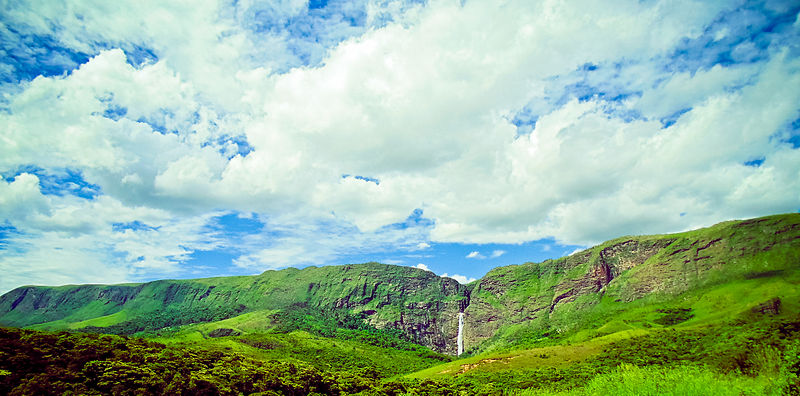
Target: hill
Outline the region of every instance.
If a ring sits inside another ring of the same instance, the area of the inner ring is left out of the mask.
[[[423,270],[375,263],[268,271],[256,276],[157,281],[143,284],[103,285],[75,285],[55,287],[23,286],[0,297],[0,325],[52,330],[79,329],[120,334],[148,333],[195,323],[213,322],[245,315],[251,329],[266,330],[279,324],[274,314],[302,308],[316,312],[337,312],[357,316],[376,329],[398,331],[409,340],[445,353],[455,354],[459,312],[464,312],[464,341],[467,349],[475,352],[523,345],[582,331],[600,335],[616,328],[644,328],[695,315],[697,310],[711,310],[720,316],[779,297],[771,290],[757,287],[767,279],[782,279],[790,289],[800,261],[800,214],[786,214],[742,221],[729,221],[709,228],[676,234],[619,238],[560,259],[496,268],[479,280],[466,286]],[[682,314],[687,304],[674,300],[686,293],[694,295],[728,284],[731,291],[746,290],[737,301],[725,301],[730,295],[718,290],[716,303],[699,304]],[[796,309],[792,300],[780,299],[785,309]],[[625,322],[607,320],[628,311]]]
[[[135,390],[140,393],[199,392],[234,394],[260,391],[293,394],[312,392],[344,394],[542,394],[794,394],[800,387],[800,213],[721,223],[709,228],[675,234],[618,238],[560,259],[497,268],[467,286],[419,269],[370,263],[366,264],[272,271],[257,276],[158,281],[142,284],[21,287],[0,297],[0,324],[35,329],[145,336],[149,341],[89,334],[53,333],[11,329],[0,331],[0,374],[12,394],[43,389],[41,384],[63,391],[113,393]],[[455,355],[459,316],[463,316],[463,340],[468,352],[456,359],[437,352]],[[183,356],[168,376],[150,375],[168,366],[169,357]],[[106,382],[85,381],[88,372],[102,366]],[[109,353],[85,357],[86,345]],[[229,370],[213,362],[228,362]],[[113,349],[124,345],[129,354]]]
[[[166,280],[140,284],[108,285],[75,285],[56,287],[29,286],[18,288],[0,297],[0,325],[52,330],[104,328],[105,332],[120,334],[134,334],[196,323],[219,321],[248,313],[260,312],[295,311],[299,308],[320,312],[339,312],[359,315],[375,328],[398,330],[414,341],[441,351],[454,352],[456,334],[448,329],[457,326],[457,313],[466,299],[466,288],[454,280],[414,268],[369,263],[354,265],[268,271],[256,276],[212,278],[188,280]],[[266,329],[276,325],[274,316],[265,313],[259,320],[249,315],[256,328]]]

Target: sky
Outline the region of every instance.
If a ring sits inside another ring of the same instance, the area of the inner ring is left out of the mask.
[[[421,268],[468,283],[494,267],[560,257],[602,241],[626,235],[678,232],[724,221],[800,210],[800,8],[798,1],[575,1],[235,0],[149,1],[66,0],[57,2],[9,0],[0,8],[0,293],[27,284],[109,283],[261,273],[265,270],[374,261]]]

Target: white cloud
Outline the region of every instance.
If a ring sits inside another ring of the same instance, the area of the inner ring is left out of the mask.
[[[456,274],[449,275],[448,273],[445,273],[440,276],[442,277],[451,278],[456,280],[457,281],[462,284],[467,284],[476,280],[475,278],[466,278],[468,277],[462,275]]]
[[[484,259],[485,257],[478,251],[473,251],[468,254],[465,257],[469,259]]]
[[[414,267],[420,269],[427,271],[431,271],[432,272],[428,266],[422,263],[419,263]]]
[[[472,259],[485,259],[488,257],[478,252],[480,251],[473,251],[471,252],[465,256],[465,258]],[[489,256],[488,258],[496,258],[501,256],[505,254],[507,252],[503,250],[494,250]]]
[[[440,275],[440,277],[451,278],[457,281],[462,284],[466,284],[476,280],[475,278],[468,278],[462,275],[457,274],[449,275],[448,273],[444,273]],[[413,267],[426,271],[433,272],[427,265],[422,263],[419,263]]]
[[[586,250],[586,247],[578,247],[568,254],[567,256],[570,256],[576,253]]]
[[[496,258],[501,256],[505,254],[507,252],[504,250],[494,250],[490,256],[490,258]]]
[[[26,173],[22,173],[9,182],[0,180],[0,218],[15,222],[23,221],[27,218],[39,215],[49,213],[49,203],[46,197],[41,194],[39,188],[39,181],[38,176]]]
[[[234,264],[239,267],[253,270],[276,269],[290,266],[330,264],[340,257],[358,253],[376,253],[393,250],[413,250],[427,235],[427,230],[423,228],[386,228],[370,232],[362,232],[352,225],[343,224],[335,219],[330,219],[326,222],[307,223],[303,218],[276,218],[268,219],[269,225],[263,232],[246,236],[237,247],[247,253],[234,260]],[[282,235],[277,238],[275,234]]]
[[[426,242],[422,242],[418,244],[417,243],[416,249],[419,250],[425,250],[430,248],[432,246],[428,243]]]
[[[274,21],[278,27],[304,14],[305,2],[169,4],[149,1],[110,6],[102,2],[69,1],[44,5],[22,3],[5,11],[5,20],[54,39],[59,45],[94,56],[66,75],[36,78],[6,95],[8,111],[0,112],[0,223],[6,222],[22,233],[7,240],[15,254],[0,258],[0,264],[10,272],[30,257],[28,275],[75,240],[67,258],[103,264],[114,281],[157,271],[175,273],[193,250],[233,245],[224,235],[207,236],[206,224],[221,211],[256,212],[270,227],[237,243],[237,265],[248,270],[330,263],[352,251],[427,250],[434,243],[517,243],[548,237],[563,243],[587,245],[622,234],[676,231],[730,218],[793,211],[800,205],[800,151],[780,141],[788,137],[786,126],[797,118],[800,95],[800,60],[775,44],[764,57],[745,64],[682,69],[665,67],[680,44],[704,33],[727,5],[708,2],[507,2],[502,8],[485,2],[369,3],[366,13],[370,25],[358,29],[327,20],[324,39],[350,37],[333,46],[302,47],[307,55],[323,61],[299,68],[298,44],[286,31],[254,28],[253,24]],[[46,170],[74,168],[103,192],[95,200],[41,193],[37,176],[23,169],[32,165]],[[159,61],[133,68],[120,48],[152,49]],[[574,92],[584,86],[627,94],[615,102],[598,94]],[[138,220],[155,228],[113,232],[112,224]],[[525,109],[536,123],[518,128],[512,118]],[[712,38],[722,42],[739,30],[715,27]],[[666,129],[661,119],[687,109]],[[743,166],[743,161],[765,158],[760,167]],[[426,221],[406,220],[418,208]],[[252,151],[239,152],[245,138]],[[475,250],[467,258],[487,258]],[[19,275],[4,288],[29,276]],[[597,71],[583,72],[590,63]]]

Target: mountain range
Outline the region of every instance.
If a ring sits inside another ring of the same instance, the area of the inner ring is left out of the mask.
[[[491,345],[493,337],[510,337],[519,332],[538,332],[543,336],[577,329],[650,300],[670,301],[692,291],[713,290],[716,285],[779,278],[786,272],[796,270],[800,261],[800,214],[789,214],[742,221],[729,221],[705,229],[675,234],[618,238],[559,259],[496,268],[480,279],[467,285],[415,268],[374,263],[267,271],[259,275],[182,280],[163,280],[146,283],[113,285],[23,286],[0,296],[0,325],[51,330],[93,328],[106,328],[109,332],[130,334],[189,324],[222,320],[248,313],[262,312],[267,323],[272,312],[300,306],[323,311],[339,311],[362,315],[369,324],[379,329],[397,329],[413,341],[444,353],[455,354],[459,311],[465,314],[464,340],[467,349],[485,349]],[[765,301],[776,296],[764,294]]]
[[[525,352],[568,345],[585,345],[585,356],[596,355],[605,343],[622,339],[637,339],[667,329],[690,330],[734,327],[748,323],[781,320],[797,321],[800,304],[800,214],[795,213],[738,221],[728,221],[707,228],[674,234],[621,237],[559,259],[495,268],[478,280],[465,285],[422,269],[374,263],[270,270],[258,275],[109,285],[22,286],[0,296],[0,325],[38,330],[144,336],[165,343],[224,345],[228,350],[249,347],[269,351],[297,330],[346,342],[360,342],[383,348],[412,351],[433,360],[409,365],[423,377],[457,375],[476,368],[488,368],[504,362],[506,369],[538,367]],[[437,354],[456,355],[460,336],[466,352],[459,361]],[[419,369],[443,363],[424,372]]]

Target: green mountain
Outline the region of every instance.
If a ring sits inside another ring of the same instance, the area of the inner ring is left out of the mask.
[[[408,267],[370,263],[365,264],[268,271],[256,276],[230,277],[184,280],[164,280],[141,284],[105,285],[75,285],[56,287],[29,286],[18,288],[0,297],[0,325],[53,330],[103,327],[110,333],[131,334],[196,323],[216,321],[250,313],[260,313],[261,323],[255,323],[256,328],[266,329],[276,324],[273,314],[277,311],[308,309],[318,312],[338,312],[356,314],[376,328],[398,330],[414,341],[440,351],[454,352],[456,333],[450,329],[457,327],[457,312],[466,305],[468,289],[452,279],[439,277],[430,272]]]
[[[105,394],[138,387],[156,395],[176,386],[189,394],[207,385],[212,393],[235,394],[269,390],[285,394],[327,393],[410,394],[663,394],[666,385],[675,394],[763,394],[799,391],[800,379],[800,213],[716,224],[712,227],[676,234],[618,238],[560,259],[497,268],[467,286],[419,269],[374,263],[271,271],[255,276],[176,280],[121,285],[23,286],[0,297],[0,325],[42,330],[68,330],[74,333],[51,334],[8,329],[0,334],[0,383],[10,384],[0,390],[24,394],[44,382],[53,389],[80,393],[95,389]],[[142,374],[136,365],[143,364],[158,372],[171,361],[157,352],[165,343],[170,354],[186,357],[170,376]],[[130,353],[114,350],[101,357],[85,353],[82,345],[132,344]],[[159,344],[93,336],[73,332],[139,335]],[[100,364],[111,379],[104,383],[86,382],[87,371]],[[458,345],[459,317],[463,318],[461,337],[467,353],[454,360]],[[263,382],[265,374],[258,362],[272,362],[271,381]],[[226,369],[209,361],[232,362]],[[309,375],[297,381],[297,369]],[[19,365],[32,359],[40,364]]]
[[[795,298],[800,268],[800,214],[787,214],[742,221],[728,221],[708,228],[676,234],[618,238],[560,259],[494,269],[472,286],[469,303],[464,312],[466,317],[465,338],[468,347],[484,351],[508,343],[519,346],[528,341],[583,331],[598,334],[614,330],[659,327],[679,322],[681,309],[687,309],[685,319],[712,321],[730,318],[742,311],[776,299],[780,300],[784,309],[800,312]]]
[[[268,271],[256,276],[157,281],[143,284],[102,285],[75,285],[56,287],[24,286],[0,296],[0,325],[54,330],[69,329],[103,330],[110,333],[134,334],[196,323],[213,322],[247,314],[251,328],[265,330],[276,326],[275,312],[304,308],[320,312],[340,312],[360,316],[373,328],[399,331],[410,340],[442,353],[456,353],[459,312],[464,312],[463,340],[468,350],[481,351],[604,326],[608,319],[625,312],[634,312],[625,327],[657,326],[662,312],[635,309],[657,302],[671,302],[686,293],[709,292],[729,283],[760,284],[766,279],[791,279],[800,264],[800,214],[788,214],[743,221],[729,221],[704,229],[676,234],[619,238],[560,259],[496,268],[481,279],[466,286],[419,269],[375,263]],[[747,305],[760,304],[776,296],[765,291],[749,293],[744,300],[713,310],[720,315]]]

